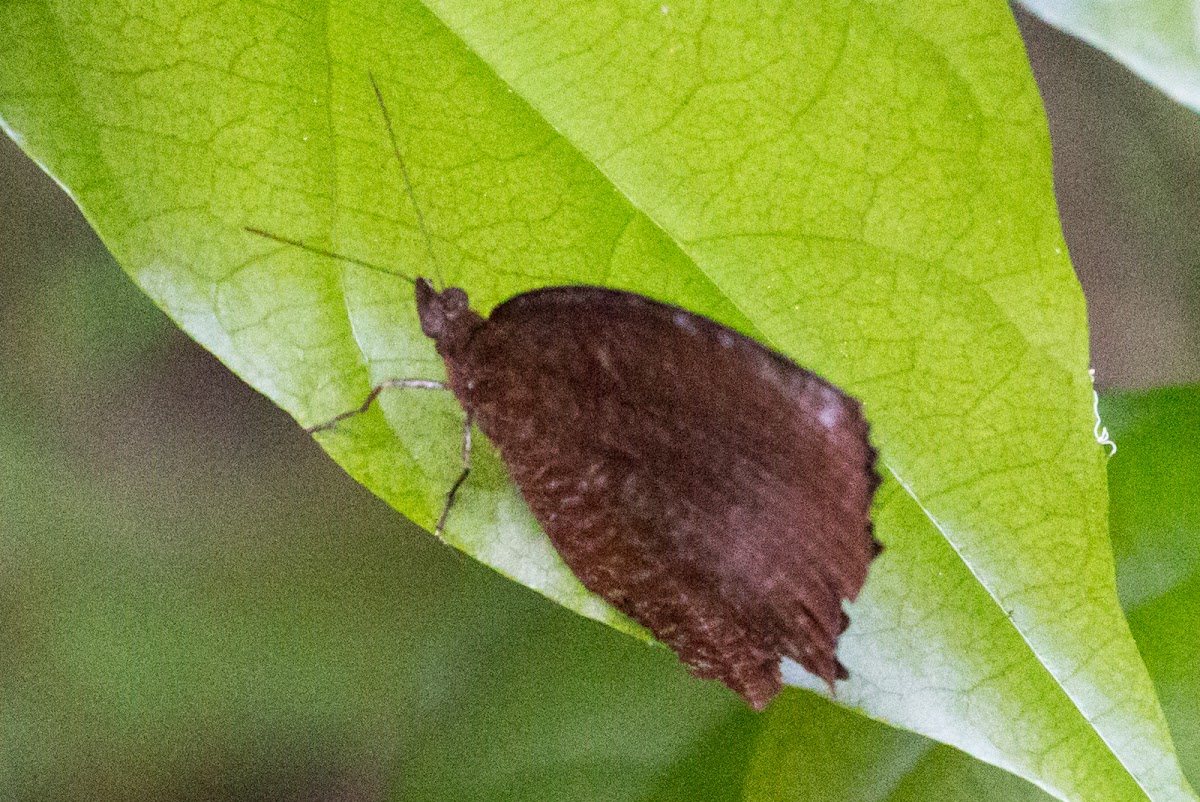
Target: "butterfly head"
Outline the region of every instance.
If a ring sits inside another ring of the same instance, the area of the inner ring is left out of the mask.
[[[465,291],[456,287],[449,287],[441,291],[436,290],[426,278],[418,278],[415,283],[416,301],[421,327],[424,334],[434,340],[439,353],[445,355],[455,353],[467,340],[476,327],[483,323],[483,319],[469,307],[468,297]]]

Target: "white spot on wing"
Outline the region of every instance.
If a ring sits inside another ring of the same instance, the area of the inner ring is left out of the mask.
[[[826,403],[821,409],[818,414],[818,421],[827,429],[831,429],[835,428],[839,421],[841,416],[841,410],[840,405],[833,403]]]
[[[837,393],[828,387],[821,387],[821,404],[817,414],[818,420],[822,426],[829,430],[834,429],[840,421],[842,413],[841,399]]]
[[[696,330],[695,322],[690,315],[684,312],[676,312],[673,316],[673,321],[676,326],[683,331],[689,334],[694,334]]]

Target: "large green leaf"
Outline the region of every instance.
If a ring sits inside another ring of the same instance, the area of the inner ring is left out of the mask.
[[[1049,0],[1022,0],[1023,4],[1051,24],[1103,50],[1177,101],[1200,112],[1200,40],[1197,36],[1198,14],[1194,0]]]
[[[841,648],[854,679],[839,687],[839,701],[1007,768],[1068,799],[1194,799],[1177,766],[1160,709],[1118,606],[1107,539],[1104,454],[1093,438],[1084,306],[1057,227],[1042,110],[1007,5],[993,0],[906,2],[763,9],[620,3],[416,3],[159,5],[130,11],[95,2],[9,4],[1,9],[0,114],[8,131],[70,191],[132,277],[188,332],[305,424],[356,406],[373,382],[392,375],[434,377],[441,371],[430,345],[419,336],[409,287],[392,278],[255,239],[243,227],[254,225],[416,274],[432,270],[366,75],[381,82],[445,278],[468,289],[480,310],[533,285],[586,281],[634,289],[684,305],[754,334],[863,397],[889,477],[877,504],[878,533],[890,548],[876,564]],[[416,521],[430,526],[456,473],[460,414],[450,398],[417,392],[390,394],[378,408],[322,439],[347,471]],[[492,454],[482,447],[446,538],[464,551],[571,608],[634,632],[635,628],[579,587],[538,532]]]

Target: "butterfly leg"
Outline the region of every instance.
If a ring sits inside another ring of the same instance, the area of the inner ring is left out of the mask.
[[[434,534],[439,538],[441,537],[445,522],[457,492],[467,478],[470,472],[470,462],[472,418],[468,415],[465,421],[464,428],[462,450],[462,471],[448,493],[444,507],[437,521]]]
[[[439,390],[449,390],[448,386],[443,382],[429,380],[411,379],[388,379],[381,383],[372,390],[359,408],[342,413],[322,423],[305,428],[305,432],[310,434],[331,429],[344,420],[366,412],[379,395],[385,390],[396,388],[409,388]]]

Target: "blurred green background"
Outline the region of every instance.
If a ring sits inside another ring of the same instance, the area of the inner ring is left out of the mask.
[[[437,543],[348,479],[292,421],[181,334],[133,287],[59,189],[5,139],[0,139],[0,377],[0,797],[7,799],[417,799],[662,800],[737,799],[762,721],[719,685],[691,680],[672,655],[566,612]],[[1103,387],[1145,387],[1200,379],[1200,120],[1086,46],[1022,15],[1021,21],[1050,115],[1064,228],[1091,307],[1094,363]],[[1161,592],[1153,582],[1194,572],[1198,554],[1149,538],[1119,542],[1123,599],[1132,610]],[[1200,728],[1175,716],[1171,723],[1195,782]],[[1172,665],[1171,630],[1144,641],[1138,634],[1150,666]],[[1108,407],[1137,446],[1136,397],[1122,397]],[[1194,395],[1156,424],[1196,421]],[[1168,491],[1148,475],[1126,485]],[[813,711],[826,703],[792,690]]]

